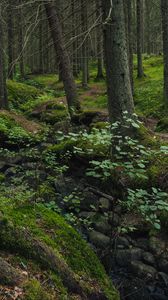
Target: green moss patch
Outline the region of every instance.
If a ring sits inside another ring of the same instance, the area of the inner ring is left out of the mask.
[[[113,287],[97,257],[87,244],[71,226],[67,224],[61,216],[45,208],[41,205],[31,206],[19,208],[20,207],[13,207],[12,202],[6,206],[5,198],[0,204],[0,211],[2,212],[1,221],[0,241],[1,248],[12,249],[17,252],[28,258],[31,257],[37,260],[41,263],[43,262],[43,268],[57,270],[56,276],[62,277],[64,271],[68,272],[67,276],[73,276],[75,281],[80,285],[80,290],[75,292],[87,294],[100,293],[101,290],[106,295],[108,299],[116,300],[120,298]],[[42,298],[49,299],[47,294],[41,287],[36,280],[33,285],[29,284],[27,288],[27,300],[38,300],[39,294],[40,294]],[[48,261],[52,259],[53,255],[56,255],[58,262],[57,269]],[[64,286],[66,284],[66,274],[64,274],[63,279]],[[55,283],[59,284],[58,277]],[[73,279],[69,277],[67,280],[71,281]],[[47,254],[50,257],[47,259]],[[70,288],[69,283],[68,284],[68,288]]]
[[[8,95],[10,104],[15,108],[18,108],[20,104],[24,103],[29,100],[37,98],[41,93],[42,92],[38,89],[34,87],[27,85],[23,83],[20,83],[16,81],[8,80],[7,83]]]

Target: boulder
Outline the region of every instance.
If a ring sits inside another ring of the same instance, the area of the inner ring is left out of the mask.
[[[102,212],[108,212],[110,208],[110,202],[107,198],[103,197],[102,196],[99,200],[99,207]]]
[[[154,266],[155,264],[155,259],[153,255],[149,252],[144,252],[142,256],[143,261],[148,264]]]
[[[132,261],[130,265],[130,271],[134,273],[134,275],[140,278],[145,279],[151,279],[149,278],[154,279],[156,276],[157,272],[155,268],[151,266],[145,264],[140,261]]]
[[[110,242],[110,238],[107,236],[95,230],[91,231],[89,234],[89,238],[90,242],[94,244],[96,247],[101,248],[105,248],[109,246]]]
[[[149,243],[149,248],[152,253],[158,256],[162,254],[164,252],[165,248],[165,242],[162,240],[154,236],[150,238]]]
[[[142,250],[138,248],[132,248],[134,249],[118,250],[116,256],[116,261],[119,266],[124,267],[125,267],[130,265],[132,261],[136,261],[141,259],[142,255]]]

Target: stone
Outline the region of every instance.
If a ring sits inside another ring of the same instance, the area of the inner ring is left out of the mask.
[[[136,261],[141,259],[142,255],[142,250],[138,248],[132,248],[134,249],[118,250],[116,256],[116,261],[119,266],[124,267],[125,267],[130,265],[132,261]]]
[[[84,219],[88,219],[91,220],[95,217],[96,213],[96,212],[83,211],[79,213],[79,217]]]
[[[100,219],[101,220],[99,220],[93,224],[93,226],[95,229],[96,230],[106,235],[110,234],[111,230],[111,227],[107,220],[108,219],[102,216]]]
[[[89,232],[89,238],[90,242],[92,242],[96,247],[101,248],[105,248],[109,246],[110,242],[110,238],[107,236],[95,230],[91,230],[93,231]]]
[[[99,200],[99,207],[102,212],[108,212],[110,208],[110,202],[107,198],[101,197]]]
[[[150,238],[149,243],[149,248],[152,253],[158,256],[162,254],[165,250],[165,245],[164,241],[158,238],[153,236],[153,237]]]
[[[134,273],[134,275],[140,278],[145,279],[154,279],[156,276],[157,272],[155,268],[151,266],[145,264],[140,261],[132,261],[130,265],[130,271]]]
[[[163,272],[159,272],[158,274],[160,280],[161,278],[161,280],[167,288],[168,286],[168,275]]]
[[[120,246],[122,246],[122,248],[127,248],[129,248],[130,244],[128,240],[126,239],[128,238],[122,237],[118,237],[116,240],[116,244],[117,248],[121,248]]]
[[[155,259],[153,255],[149,252],[144,252],[142,256],[143,261],[148,264],[154,266],[155,264]]]
[[[109,215],[109,224],[111,224],[113,226],[118,226],[120,223],[120,219],[118,215],[119,214],[113,213],[115,212],[110,212]]]
[[[143,249],[143,250],[147,251],[149,247],[149,243],[148,239],[142,238],[138,238],[136,242],[138,247]]]
[[[160,269],[163,273],[164,272],[168,274],[168,260],[164,259],[165,258],[160,258],[158,262],[159,271]]]
[[[4,161],[0,161],[0,170],[1,170],[5,167],[6,163]]]
[[[92,207],[92,206],[96,208],[94,209],[97,209],[98,203],[98,197],[93,193],[87,190],[85,190],[82,192],[82,196],[80,208],[82,210],[89,211],[93,210]]]

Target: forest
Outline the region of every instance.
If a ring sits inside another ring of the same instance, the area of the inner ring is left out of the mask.
[[[0,0],[0,300],[168,300],[168,0]]]

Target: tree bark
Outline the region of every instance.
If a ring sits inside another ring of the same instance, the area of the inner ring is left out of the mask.
[[[66,94],[68,107],[70,115],[72,115],[74,111],[78,111],[80,108],[80,104],[78,98],[76,86],[73,76],[69,57],[64,43],[63,34],[62,30],[57,11],[52,2],[45,2],[44,4],[50,28],[56,54],[59,61],[59,66],[61,69],[61,73],[63,81]]]
[[[81,0],[81,15],[82,31],[83,35],[82,48],[82,85],[85,89],[87,87],[88,83],[88,57],[87,44],[88,40],[87,35],[87,0]]]
[[[163,45],[164,63],[164,95],[166,106],[167,108],[168,106],[168,1],[166,0],[161,0],[162,12],[162,19],[163,37]]]
[[[9,79],[13,79],[14,73],[13,56],[13,52],[14,52],[13,48],[14,40],[13,23],[13,15],[12,4],[11,0],[9,0],[8,3],[8,13],[7,17],[8,35],[8,77]]]
[[[100,80],[104,79],[103,70],[103,49],[102,32],[102,25],[99,25],[97,28],[96,34],[97,50],[97,73],[96,80]],[[100,0],[96,0],[96,20],[97,18],[98,22],[101,22],[102,20],[101,16],[102,12]]]
[[[104,13],[104,18],[105,22],[104,29],[104,38],[105,58],[107,78],[108,100],[108,105],[110,118],[110,122],[123,121],[123,114],[126,110],[128,113],[130,117],[134,111],[134,107],[131,86],[129,73],[129,69],[127,51],[126,39],[125,24],[124,11],[123,0],[114,0],[110,19],[108,17],[110,9],[110,1],[102,1],[102,5]]]
[[[144,75],[143,69],[142,56],[142,45],[143,27],[143,17],[142,19],[143,13],[143,4],[142,0],[137,0],[137,53],[138,69],[137,76],[138,78],[142,78]]]
[[[0,108],[8,109],[8,102],[7,95],[6,82],[5,65],[4,59],[3,46],[3,32],[2,17],[2,4],[0,4]]]

